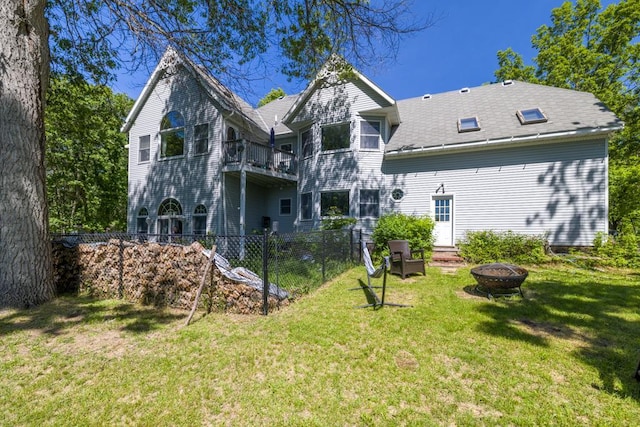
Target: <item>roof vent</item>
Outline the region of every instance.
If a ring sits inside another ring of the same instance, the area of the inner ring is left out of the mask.
[[[508,86],[513,84],[514,83],[513,80],[505,80],[502,82],[502,86]]]
[[[433,96],[430,94],[424,94],[422,98],[424,100],[429,99]]]
[[[469,93],[470,91],[471,90],[467,87],[460,89],[460,91],[458,92],[463,93]]]

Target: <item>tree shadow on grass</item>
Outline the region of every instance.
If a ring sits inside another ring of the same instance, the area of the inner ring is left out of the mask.
[[[633,377],[640,354],[640,345],[637,332],[640,328],[637,311],[640,306],[640,282],[637,275],[617,276],[613,277],[588,271],[570,271],[564,270],[531,274],[523,286],[524,298],[480,305],[476,309],[492,319],[477,326],[480,332],[547,347],[552,339],[571,341],[575,343],[572,353],[576,358],[598,370],[601,384],[592,387],[620,397],[631,397],[639,401],[638,384]]]
[[[183,312],[140,306],[123,301],[111,302],[105,302],[89,296],[61,296],[49,302],[33,308],[21,310],[10,310],[0,311],[0,337],[23,331],[31,331],[48,335],[59,335],[72,328],[83,325],[96,324],[112,321],[118,322],[119,328],[123,331],[135,333],[145,333],[157,329],[162,326],[184,318]]]

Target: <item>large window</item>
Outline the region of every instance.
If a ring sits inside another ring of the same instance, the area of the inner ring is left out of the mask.
[[[350,146],[350,123],[343,123],[339,124],[327,125],[322,127],[322,151],[342,149],[348,149]]]
[[[193,218],[193,234],[198,235],[206,235],[207,214],[207,210],[205,206],[201,204],[196,207],[194,211]]]
[[[380,121],[365,121],[360,121],[360,149],[379,149],[380,133],[381,126]]]
[[[321,193],[321,216],[336,215],[349,216],[350,211],[349,208],[349,191],[333,191],[331,192],[325,192]]]
[[[195,126],[194,131],[194,154],[204,154],[208,152],[208,142],[209,128],[208,124],[201,124]]]
[[[301,133],[302,151],[303,157],[309,157],[313,155],[313,138],[312,129],[310,128]]]
[[[150,135],[144,135],[146,136],[141,136],[139,139],[139,158],[138,160],[140,163],[144,162],[148,162],[150,159]]]
[[[360,197],[359,204],[360,217],[362,218],[366,217],[379,218],[379,190],[360,190],[359,197]]]
[[[302,193],[301,196],[301,220],[308,220],[312,219],[313,208],[312,193]]]
[[[160,234],[183,234],[183,223],[182,208],[179,202],[175,199],[169,198],[162,202],[158,211],[158,225]]]
[[[160,132],[161,138],[161,144],[160,157],[165,158],[178,156],[182,156],[184,153],[184,120],[181,114],[175,111],[172,111],[165,115],[161,122]]]
[[[137,228],[137,233],[142,234],[148,234],[149,222],[148,220],[149,218],[148,210],[145,208],[141,208],[138,212],[136,230]]]

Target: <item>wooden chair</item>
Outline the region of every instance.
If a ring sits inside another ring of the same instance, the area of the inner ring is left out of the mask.
[[[403,280],[408,275],[414,273],[421,273],[426,276],[425,268],[424,249],[414,250],[410,250],[408,241],[404,240],[389,240],[388,244],[390,252],[391,261],[390,272],[393,274],[400,274]],[[419,258],[415,256],[419,254]]]

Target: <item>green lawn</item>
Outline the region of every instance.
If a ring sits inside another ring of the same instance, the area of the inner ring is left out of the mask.
[[[631,377],[640,356],[640,272],[604,273],[560,267],[533,269],[523,287],[525,296],[493,301],[472,294],[473,280],[466,268],[451,276],[431,267],[426,277],[416,276],[403,281],[393,276],[388,283],[387,301],[412,304],[412,308],[355,309],[368,300],[362,290],[349,291],[367,277],[359,266],[288,307],[268,316],[196,315],[195,322],[184,328],[187,312],[161,311],[116,301],[98,301],[84,297],[65,297],[29,311],[0,311],[0,425],[298,425],[302,426],[359,425],[636,425],[640,419],[640,385]]]

